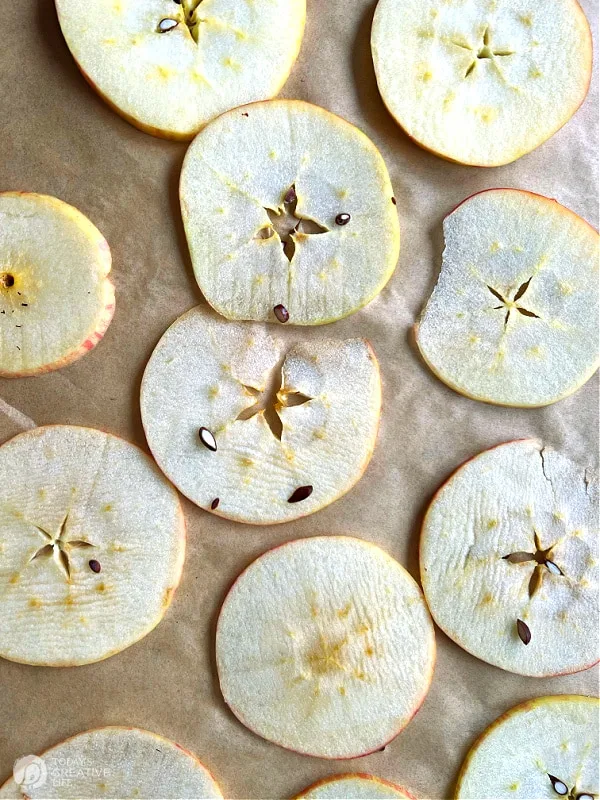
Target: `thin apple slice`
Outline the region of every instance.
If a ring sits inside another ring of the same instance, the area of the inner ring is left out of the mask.
[[[597,536],[598,482],[591,475],[557,452],[541,446],[535,440],[522,440],[503,444],[478,455],[458,469],[438,491],[427,512],[421,533],[420,556],[423,589],[434,619],[450,638],[476,657],[512,672],[539,677],[578,672],[598,662],[598,540]]]
[[[455,797],[459,800],[499,800],[519,798],[526,800],[567,797],[571,800],[595,800],[599,794],[599,720],[600,704],[597,698],[577,695],[554,695],[534,699],[516,706],[501,716],[478,738],[465,759],[458,778]]]
[[[319,781],[305,789],[295,800],[392,800],[397,797],[406,800],[414,800],[413,796],[405,789],[390,782],[366,773],[349,773],[340,775],[334,775]]]
[[[577,0],[555,0],[550,14],[539,0],[521,0],[517,3],[471,0],[467,5],[435,0],[379,0],[373,22],[371,45],[378,86],[385,103],[394,118],[417,144],[447,159],[476,166],[496,166],[512,162],[542,144],[569,120],[587,96],[592,70],[592,39],[589,24]]]
[[[416,326],[416,338],[421,354],[434,373],[451,388],[473,399],[505,406],[534,407],[551,404],[577,391],[598,368],[598,280],[599,234],[582,219],[553,200],[524,191],[495,188],[469,197],[444,220],[445,251],[439,280]]]
[[[190,139],[212,118],[234,107],[275,96],[284,84],[298,55],[305,24],[306,0],[120,0],[55,0],[62,32],[73,57],[86,79],[111,107],[137,127],[154,135],[175,139]]]
[[[354,758],[382,748],[408,724],[423,702],[431,682],[435,658],[434,629],[419,586],[401,566],[377,546],[353,537],[321,536],[287,543],[262,555],[241,574],[226,597],[219,616],[216,637],[216,658],[221,689],[226,703],[241,722],[257,734],[288,749],[323,758]]]
[[[231,519],[254,524],[282,523],[317,511],[346,493],[360,478],[371,457],[376,440],[381,402],[379,368],[371,347],[365,340],[293,342],[293,330],[282,330],[273,338],[259,324],[229,323],[209,309],[199,307],[182,316],[164,334],[147,365],[141,388],[142,420],[151,451],[168,478],[195,504]]]
[[[108,277],[111,267],[111,256],[107,242],[94,225],[75,208],[53,197],[30,193],[0,192],[0,377],[22,377],[60,368],[69,364],[91,350],[102,338],[111,321],[115,308],[114,288]]]
[[[44,666],[72,666],[98,661],[119,652],[148,634],[162,619],[180,579],[185,551],[185,526],[178,496],[150,459],[141,450],[122,439],[94,429],[60,425],[37,428],[16,436],[0,447],[0,486],[3,492],[0,507],[0,656],[13,661]]]
[[[80,733],[46,750],[40,757],[26,756],[15,763],[13,777],[0,788],[0,798],[11,800],[52,800],[76,800],[104,798],[139,798],[145,800],[222,799],[221,791],[210,773],[194,754],[162,736],[138,728],[122,727],[105,727]]]
[[[205,128],[190,146],[183,167],[180,189],[182,212],[196,278],[205,297],[214,308],[229,319],[289,322],[296,325],[317,325],[334,321],[353,313],[373,299],[389,280],[399,257],[399,227],[392,187],[385,164],[376,147],[362,132],[344,120],[312,104],[288,99],[253,104],[224,114]]]

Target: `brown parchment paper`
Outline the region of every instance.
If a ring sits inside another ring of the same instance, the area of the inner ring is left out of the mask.
[[[333,772],[368,771],[407,786],[419,798],[449,798],[458,768],[474,737],[501,713],[524,699],[545,694],[598,692],[597,670],[546,680],[518,677],[474,659],[437,631],[438,659],[432,688],[418,716],[383,752],[349,762],[328,762],[288,752],[255,736],[234,719],[220,697],[214,663],[214,626],[221,601],[236,575],[258,554],[286,540],[323,533],[352,533],[381,545],[418,577],[417,547],[420,519],[429,498],[446,476],[465,459],[483,449],[511,438],[535,435],[587,466],[595,462],[597,451],[597,378],[567,400],[540,410],[502,409],[471,401],[448,390],[422,364],[411,340],[410,328],[434,284],[441,260],[443,215],[471,193],[494,186],[519,187],[552,196],[597,226],[597,79],[581,111],[552,140],[510,166],[486,170],[450,164],[412,145],[386,112],[376,88],[368,41],[375,0],[309,0],[307,29],[299,60],[282,94],[323,105],[361,127],[379,146],[392,176],[403,237],[398,269],[381,296],[355,316],[325,328],[296,330],[300,337],[369,337],[380,360],[384,387],[383,413],[378,445],[366,474],[351,494],[314,516],[277,527],[254,528],[221,520],[182,500],[188,528],[188,550],[183,580],[165,620],[141,642],[100,664],[67,669],[35,668],[0,660],[0,783],[10,775],[15,758],[39,751],[78,731],[106,724],[133,724],[164,734],[196,752],[215,774],[228,798],[288,798],[316,780]],[[160,335],[177,316],[203,300],[193,278],[179,212],[178,179],[186,145],[159,140],[136,130],[110,110],[81,78],[62,39],[52,0],[2,0],[0,38],[0,190],[27,190],[53,194],[78,207],[100,228],[112,248],[117,296],[116,314],[103,343],[73,366],[42,377],[0,382],[0,441],[34,424],[67,423],[102,427],[146,447],[140,421],[138,394],[143,368]],[[595,0],[582,2],[597,35]],[[539,0],[544,13],[552,13],[552,0]]]

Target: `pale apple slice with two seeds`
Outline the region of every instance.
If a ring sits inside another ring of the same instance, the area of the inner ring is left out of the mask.
[[[53,197],[25,192],[0,192],[0,377],[20,377],[34,375],[66,366],[91,350],[102,338],[111,321],[115,306],[114,288],[108,276],[111,269],[111,256],[108,244],[96,227],[77,209]]]
[[[149,133],[171,139],[190,139],[211,119],[234,107],[275,96],[284,84],[297,57],[303,35],[306,12],[306,0],[85,0],[55,0],[61,28],[69,49],[85,78],[110,106],[131,123]]]
[[[444,220],[445,251],[438,282],[415,327],[417,345],[428,366],[446,385],[473,399],[504,406],[535,407],[552,404],[578,390],[598,368],[598,288],[599,234],[585,221],[555,201],[529,192],[511,189],[486,190],[467,199]]]
[[[553,0],[551,12],[538,0],[518,0],[509,3],[492,0],[471,0],[461,3],[436,0],[379,0],[373,22],[371,45],[378,86],[388,110],[410,137],[423,147],[446,159],[476,166],[497,166],[511,162],[542,144],[569,120],[586,98],[592,72],[592,39],[589,24],[577,0]]]
[[[169,606],[181,575],[185,549],[185,526],[178,496],[150,458],[135,446],[115,436],[93,429],[59,425],[37,428],[18,435],[0,447],[0,658],[40,666],[73,666],[103,660],[141,639],[159,623]]]
[[[557,695],[537,698],[516,706],[498,718],[479,738],[468,753],[458,777],[455,797],[459,800],[530,800],[567,798],[567,800],[596,800],[600,794],[599,773],[599,733],[600,703],[597,698],[574,695]]]
[[[296,342],[293,330],[282,329],[272,337],[262,325],[228,322],[209,309],[199,307],[182,316],[165,333],[150,358],[143,377],[141,393],[142,420],[151,451],[163,472],[193,503],[230,519],[253,524],[279,524],[317,511],[346,493],[359,480],[371,457],[377,434],[381,402],[381,389],[378,364],[370,345],[365,340]]]
[[[228,319],[282,322],[298,325],[320,325],[345,317],[367,304],[382,290],[394,271],[398,258],[400,237],[396,202],[385,164],[374,144],[355,126],[317,106],[295,100],[279,100],[249,105],[220,116],[203,130],[188,149],[182,172],[180,190],[182,213],[196,278],[207,301]]]
[[[433,618],[449,637],[473,655],[496,666],[519,674],[541,677],[577,672],[593,666],[599,659],[598,634],[598,482],[594,476],[554,450],[546,448],[533,439],[505,443],[482,453],[459,468],[439,490],[428,509],[422,528],[420,554],[422,584]]]
[[[262,555],[239,576],[224,601],[217,624],[216,658],[220,684],[226,703],[242,723],[265,739],[303,754],[332,759],[354,758],[382,748],[408,724],[423,702],[431,682],[435,658],[434,628],[419,587],[403,567],[378,547],[359,539],[341,536],[319,537],[289,542]]]
[[[323,779],[310,786],[294,799],[297,800],[392,800],[396,798],[402,800],[414,800],[413,796],[407,790],[388,781],[365,773],[347,773],[349,774],[336,775]]]
[[[217,800],[223,796],[213,777],[196,756],[179,745],[161,736],[141,729],[126,727],[105,727],[80,733],[48,749],[38,757],[26,756],[15,763],[13,775],[0,789],[0,797],[4,800],[52,800],[76,800],[104,798],[137,798],[141,800]]]

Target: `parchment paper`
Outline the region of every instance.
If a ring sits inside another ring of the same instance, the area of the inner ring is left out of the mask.
[[[496,186],[525,188],[554,197],[597,226],[597,79],[583,108],[552,140],[512,165],[488,170],[453,165],[419,149],[406,138],[387,113],[377,92],[369,47],[374,0],[309,0],[307,29],[300,57],[283,94],[319,103],[361,127],[379,146],[391,173],[403,235],[399,266],[388,287],[370,306],[344,321],[315,330],[298,329],[299,337],[369,337],[382,365],[384,400],[381,430],[374,458],[362,480],[349,495],[315,516],[277,527],[255,528],[220,520],[183,500],[188,529],[188,552],[182,584],[164,621],[143,641],[102,663],[70,669],[33,668],[0,660],[0,782],[9,776],[15,758],[39,751],[78,731],[106,724],[133,724],[167,735],[196,752],[213,771],[228,798],[286,798],[332,772],[369,771],[407,786],[419,798],[449,797],[460,764],[474,737],[501,713],[524,699],[545,694],[598,692],[597,671],[546,680],[518,677],[474,659],[437,631],[438,659],[432,688],[419,715],[385,751],[350,762],[327,762],[286,751],[248,732],[225,707],[218,690],[213,653],[215,620],[224,594],[238,573],[260,553],[286,540],[323,533],[352,533],[381,545],[418,577],[417,547],[420,518],[434,490],[457,465],[480,450],[511,438],[535,435],[585,465],[593,464],[597,453],[597,378],[569,399],[541,410],[501,409],[465,399],[444,386],[421,362],[411,340],[411,326],[432,288],[441,263],[442,217],[470,193]],[[0,435],[2,440],[31,425],[59,422],[101,427],[145,446],[137,394],[144,365],[161,334],[177,316],[203,300],[193,278],[180,217],[177,184],[186,145],[158,140],[133,128],[109,109],[82,80],[63,42],[51,0],[2,0],[0,58],[0,188],[51,193],[76,206],[98,226],[112,247],[117,298],[116,316],[103,342],[74,366],[42,377],[0,382]],[[595,2],[583,0],[584,9],[597,32]]]

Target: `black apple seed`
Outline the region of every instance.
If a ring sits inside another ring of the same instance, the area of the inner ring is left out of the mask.
[[[101,571],[101,566],[100,564],[97,560],[93,559],[88,562],[88,563],[91,570],[95,573],[100,573]]]
[[[205,427],[200,427],[198,432],[200,440],[204,446],[208,449],[213,452],[217,452],[217,445],[216,440],[212,432]]]
[[[312,494],[313,490],[313,485],[305,485],[297,488],[288,499],[288,503],[294,503],[302,501],[308,498]]]
[[[279,304],[274,307],[273,311],[275,316],[280,323],[286,323],[289,319],[289,313],[285,307],[281,304]]]
[[[347,225],[351,218],[350,214],[346,213],[341,213],[337,215],[335,219],[335,223],[340,226],[341,226]]]

